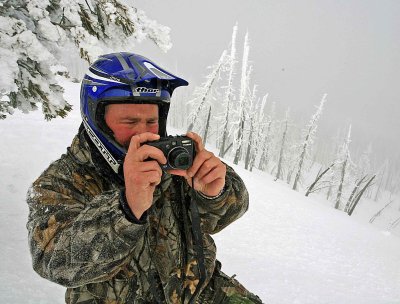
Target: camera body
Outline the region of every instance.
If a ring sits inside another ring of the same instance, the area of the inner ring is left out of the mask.
[[[161,150],[167,159],[166,165],[160,164],[163,171],[174,169],[179,169],[186,170],[192,166],[195,155],[195,148],[193,140],[191,138],[181,135],[171,136],[163,137],[156,141],[146,142],[147,145],[153,146]]]

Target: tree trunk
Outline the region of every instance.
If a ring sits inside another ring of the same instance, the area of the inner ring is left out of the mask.
[[[375,177],[375,174],[367,183],[364,187],[357,195],[349,210],[348,215],[351,216],[354,210],[358,203],[364,192],[369,186],[371,182],[372,182]]]
[[[235,155],[234,160],[234,164],[237,165],[239,161],[241,156],[242,144],[243,139],[244,123],[244,119],[242,116],[241,119],[239,126],[238,135],[237,139],[238,145]]]
[[[253,148],[253,122],[251,119],[250,124],[250,130],[248,144],[245,159],[245,169],[248,170],[249,168],[250,161],[251,157],[251,155]]]
[[[281,178],[281,174],[283,158],[283,154],[286,138],[288,123],[286,120],[285,126],[284,133],[283,131],[282,141],[280,149],[279,158],[278,162],[277,173],[275,179],[276,180]]]
[[[206,144],[208,133],[209,128],[210,124],[211,111],[211,107],[210,105],[209,110],[206,124],[203,138],[203,143],[205,147]]]
[[[319,172],[316,177],[315,181],[309,186],[305,195],[306,196],[307,196],[311,193],[312,193],[313,188],[315,187],[318,182],[325,174],[326,173],[333,167],[334,163],[333,162],[330,166],[321,173]]]
[[[365,176],[360,179],[357,183],[352,192],[349,198],[347,203],[346,204],[344,211],[347,213],[348,212],[356,192],[357,192],[358,189],[367,176],[366,174]]]
[[[303,148],[300,157],[299,163],[294,182],[292,190],[298,190],[298,183],[301,177],[301,173],[303,164],[305,157],[309,139],[310,133],[308,133],[306,137],[305,142],[303,145]]]
[[[342,170],[341,173],[341,179],[338,190],[336,199],[335,208],[335,209],[339,209],[341,197],[343,189],[344,180],[347,163],[347,158],[346,158],[343,164]]]
[[[265,170],[268,164],[268,160],[269,144],[268,146],[270,132],[272,121],[269,121],[267,129],[267,132],[263,146],[262,152],[259,163],[258,168],[263,171]]]

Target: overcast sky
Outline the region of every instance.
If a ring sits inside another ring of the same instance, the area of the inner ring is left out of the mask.
[[[199,85],[209,71],[206,67],[217,61],[223,49],[228,47],[234,23],[239,22],[238,49],[239,53],[247,30],[250,38],[250,58],[254,67],[253,82],[258,85],[260,97],[268,92],[270,100],[275,102],[282,113],[290,105],[292,115],[305,121],[310,118],[324,93],[329,94],[320,125],[320,136],[335,135],[338,129],[346,130],[352,124],[354,145],[366,146],[371,141],[376,152],[399,155],[400,115],[400,0],[343,0],[269,1],[209,0],[195,1],[173,0],[134,1],[135,6],[145,11],[148,16],[171,28],[173,47],[166,55],[149,42],[135,46],[132,51],[145,55],[186,79],[193,85]]]

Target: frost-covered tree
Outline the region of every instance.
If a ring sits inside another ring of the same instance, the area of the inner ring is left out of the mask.
[[[236,133],[234,145],[236,150],[233,163],[238,165],[242,152],[244,133],[244,129],[246,118],[247,106],[247,102],[249,94],[249,80],[251,72],[251,68],[249,68],[249,44],[248,31],[245,36],[243,51],[242,64],[239,99],[237,107],[238,119],[238,128]]]
[[[349,168],[352,164],[350,157],[350,152],[349,148],[351,141],[351,126],[350,124],[348,132],[347,137],[339,153],[338,160],[335,162],[338,164],[340,177],[337,193],[335,201],[335,209],[339,209],[345,185],[345,180],[346,174],[349,174]]]
[[[0,71],[0,118],[4,118],[18,109],[25,113],[37,109],[40,104],[45,118],[49,119],[59,116],[64,117],[71,109],[71,105],[63,98],[63,89],[58,83],[54,74],[68,67],[67,59],[74,55],[70,50],[90,63],[94,61],[100,54],[110,51],[118,51],[145,39],[150,39],[166,52],[171,46],[169,34],[170,29],[146,17],[144,12],[126,4],[125,0],[3,0],[0,4]]]
[[[256,112],[254,113],[255,119],[254,126],[255,124],[254,137],[253,152],[251,155],[249,167],[251,172],[253,168],[256,160],[256,159],[259,155],[261,150],[261,146],[263,139],[264,135],[263,130],[264,132],[264,113],[267,101],[268,94],[266,94],[263,98],[261,104],[258,104],[258,107]]]
[[[283,124],[283,130],[282,137],[280,145],[279,154],[277,164],[277,171],[275,177],[275,181],[282,178],[282,170],[284,159],[284,152],[286,144],[287,137],[288,127],[290,108],[288,108],[286,112],[285,117]]]
[[[372,170],[371,161],[372,150],[372,146],[373,145],[369,144],[366,150],[362,152],[360,156],[358,157],[357,166],[358,170],[357,171],[357,177],[360,178],[364,177],[365,175],[370,174]]]
[[[210,104],[208,113],[205,127],[204,134],[202,138],[203,140],[203,144],[205,145],[207,141],[208,134],[210,127],[210,121],[212,109],[212,107]]]
[[[234,99],[234,87],[233,83],[235,72],[235,67],[237,62],[236,57],[236,40],[238,27],[237,22],[233,29],[231,41],[231,47],[230,54],[228,58],[227,67],[229,75],[228,76],[228,82],[225,93],[223,102],[225,107],[225,111],[222,123],[222,133],[220,149],[219,154],[220,157],[224,157],[227,150],[226,148],[229,134],[229,122],[232,111],[232,107]]]
[[[375,177],[375,175],[374,175],[368,179],[363,187],[360,187],[367,178],[367,174],[359,180],[358,180],[353,189],[344,210],[350,216],[351,216],[355,208],[363,195],[368,187],[370,187],[371,184]]]
[[[256,97],[256,85],[254,85],[253,88],[251,95],[249,97],[249,107],[250,111],[248,115],[249,134],[248,136],[247,149],[245,157],[245,169],[250,169],[250,163],[254,153],[255,153],[257,138],[256,130],[258,123],[258,117],[259,105],[257,105],[255,101]]]
[[[196,87],[194,92],[195,98],[189,101],[188,104],[192,106],[192,110],[190,114],[188,119],[189,125],[187,130],[188,132],[194,130],[196,124],[199,120],[201,121],[200,117],[202,116],[205,105],[208,105],[207,109],[211,106],[210,101],[213,97],[213,91],[216,81],[220,79],[220,75],[222,71],[223,71],[227,61],[226,50],[224,50],[218,62],[211,67],[211,73],[206,76],[206,80],[201,87]]]
[[[329,185],[327,186],[328,181],[325,181],[322,179],[327,172],[335,165],[335,163],[331,163],[326,169],[322,171],[322,167],[321,167],[314,180],[307,189],[305,196],[307,196],[311,193],[319,191],[324,188],[329,187]]]
[[[273,134],[275,115],[276,103],[272,102],[270,111],[265,123],[263,127],[263,136],[264,138],[263,143],[260,143],[262,147],[261,148],[261,154],[259,162],[258,168],[263,171],[267,168],[270,157],[271,146]],[[267,96],[263,97],[267,99]]]
[[[383,191],[383,183],[385,176],[386,176],[389,169],[389,161],[390,160],[386,159],[381,167],[379,171],[379,179],[375,192],[374,201],[378,201]]]
[[[317,110],[313,115],[310,121],[307,126],[306,130],[303,131],[304,136],[305,135],[303,143],[301,145],[300,155],[295,178],[293,186],[293,190],[298,190],[298,184],[300,180],[302,173],[303,166],[306,160],[308,152],[314,141],[315,136],[317,128],[317,124],[322,112],[325,101],[326,103],[326,98],[327,94],[324,94],[318,107],[317,106]]]

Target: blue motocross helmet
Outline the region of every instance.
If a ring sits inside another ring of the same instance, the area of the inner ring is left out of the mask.
[[[89,136],[95,145],[114,171],[117,173],[127,151],[123,146],[116,142],[112,132],[105,122],[105,109],[107,105],[115,103],[142,104],[157,104],[159,108],[159,132],[160,136],[167,136],[166,127],[171,95],[176,87],[189,85],[187,81],[172,74],[160,67],[150,60],[140,55],[124,52],[101,55],[89,68],[82,81],[80,98],[81,106],[81,112],[84,126]]]

